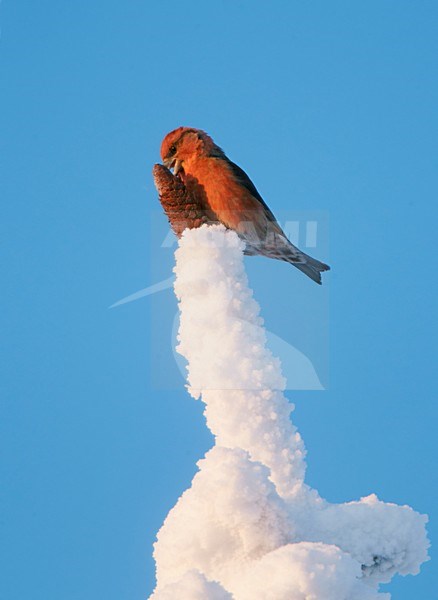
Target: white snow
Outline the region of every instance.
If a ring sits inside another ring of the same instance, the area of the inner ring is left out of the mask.
[[[357,501],[338,505],[330,504],[305,484],[305,446],[290,417],[293,407],[284,396],[285,382],[279,361],[266,347],[266,334],[257,304],[249,287],[243,263],[243,245],[235,233],[219,226],[184,231],[176,252],[175,289],[181,312],[177,351],[187,359],[188,390],[192,396],[204,401],[207,424],[215,436],[215,445],[198,464],[199,469],[191,485],[170,512],[158,534],[154,549],[158,584],[151,600],[354,600],[389,599],[391,595],[378,592],[379,583],[389,581],[394,574],[416,574],[427,557],[426,517],[408,507],[382,502],[372,495]]]

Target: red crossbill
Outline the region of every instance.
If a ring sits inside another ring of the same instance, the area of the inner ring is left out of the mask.
[[[269,208],[250,179],[242,169],[230,160],[204,131],[188,127],[180,127],[166,135],[161,146],[161,158],[166,167],[173,170],[173,174],[178,177],[185,186],[185,190],[181,188],[179,183],[167,178],[164,172],[155,166],[154,174],[163,206],[176,233],[180,235],[183,221],[187,227],[197,227],[206,222],[210,223],[219,222],[236,231],[246,244],[245,253],[249,255],[258,254],[288,262],[298,268],[316,282],[321,284],[321,271],[328,271],[330,267],[302,252],[289,241]]]

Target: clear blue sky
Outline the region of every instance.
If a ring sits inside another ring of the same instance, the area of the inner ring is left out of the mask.
[[[295,343],[294,332],[318,346],[311,311],[329,347],[321,366],[329,386],[326,392],[289,392],[296,405],[295,419],[308,447],[308,480],[325,498],[338,503],[376,492],[379,497],[429,513],[432,542],[437,538],[436,332],[437,108],[438,5],[434,2],[377,1],[365,2],[148,2],[144,1],[4,2],[1,6],[1,143],[2,337],[1,377],[4,502],[1,598],[8,600],[141,600],[153,589],[152,541],[164,518],[194,474],[195,463],[212,443],[202,418],[202,406],[185,393],[174,362],[170,340],[176,305],[170,290],[109,311],[112,302],[169,276],[173,257],[157,243],[167,232],[150,175],[164,133],[181,124],[204,128],[248,172],[275,213],[323,211],[327,216],[330,242],[312,252],[333,265],[321,289],[286,264],[248,257],[248,273],[269,330]],[[389,588],[395,600],[430,599],[437,593],[433,562],[427,563],[419,577],[397,578]]]

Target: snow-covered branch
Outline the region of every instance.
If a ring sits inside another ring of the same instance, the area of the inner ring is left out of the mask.
[[[266,347],[266,335],[258,306],[249,287],[243,263],[243,244],[235,233],[220,226],[206,226],[184,231],[176,251],[175,288],[181,312],[178,350],[187,360],[188,391],[204,402],[207,424],[215,436],[215,445],[198,464],[199,470],[190,486],[170,512],[158,534],[154,553],[157,570],[157,587],[151,598],[155,600],[263,600],[357,600],[388,599],[390,594],[378,593],[378,583],[389,581],[395,573],[415,574],[427,557],[426,517],[408,507],[380,502],[374,494],[355,502],[337,505],[329,504],[305,484],[305,449],[302,439],[289,418],[293,408],[282,393],[285,386],[280,363]]]

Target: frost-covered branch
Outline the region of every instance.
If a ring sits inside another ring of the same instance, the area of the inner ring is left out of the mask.
[[[329,504],[305,484],[305,447],[290,418],[293,407],[282,394],[285,384],[279,361],[266,346],[266,335],[258,306],[249,287],[243,263],[243,245],[236,234],[220,226],[205,226],[183,232],[176,252],[175,289],[181,312],[178,350],[187,360],[188,390],[193,397],[203,399],[208,426],[215,436],[215,445],[198,464],[199,470],[189,488],[170,512],[158,534],[154,553],[157,569],[157,586],[152,599],[211,600],[233,598],[237,600],[356,600],[389,599],[389,594],[378,593],[378,583],[389,581],[395,573],[416,573],[427,558],[426,518],[409,508],[381,502],[373,495],[355,502],[338,505]]]

